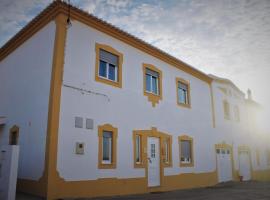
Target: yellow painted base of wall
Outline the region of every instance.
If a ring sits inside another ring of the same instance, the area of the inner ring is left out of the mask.
[[[45,181],[38,181],[23,179],[18,179],[17,182],[17,191],[23,192],[26,193],[31,194],[42,197],[46,197],[46,185]]]
[[[147,178],[132,178],[126,179],[108,178],[95,180],[85,181],[64,181],[63,179],[59,179],[55,180],[55,186],[56,186],[50,194],[52,195],[47,199],[70,198],[77,198],[90,197],[107,196],[122,195],[139,194],[152,192],[165,191],[170,191],[179,189],[183,189],[203,187],[212,186],[218,183],[217,171],[206,173],[189,173],[171,176],[167,176],[163,177],[161,181],[162,185],[159,187],[149,188],[147,185]],[[38,181],[26,180],[18,179],[18,190],[23,192],[45,197],[46,191],[45,192],[46,184],[42,181]],[[252,180],[263,181],[270,181],[270,170],[264,170],[260,171],[252,171]]]
[[[252,180],[261,181],[270,181],[270,168],[269,170],[265,170],[255,171],[252,172]]]
[[[162,186],[158,187],[150,188],[147,185],[147,178],[141,178],[119,179],[115,178],[92,180],[94,181],[71,181],[67,182],[62,180],[58,180],[56,184],[57,188],[52,192],[53,196],[52,199],[63,198],[74,198],[106,196],[138,194],[161,191],[169,191],[181,189],[210,186],[217,184],[217,172],[211,172],[209,173],[193,173],[183,174],[172,176],[166,176],[162,178]]]

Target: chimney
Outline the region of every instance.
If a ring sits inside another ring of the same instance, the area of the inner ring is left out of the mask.
[[[248,89],[247,92],[248,100],[252,100],[252,93],[250,89]]]

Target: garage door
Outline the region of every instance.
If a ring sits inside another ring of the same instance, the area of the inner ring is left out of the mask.
[[[219,182],[224,182],[231,181],[232,179],[232,168],[231,153],[230,149],[222,148],[218,148],[217,150],[216,148],[217,160],[218,174]]]
[[[249,151],[240,151],[239,154],[239,175],[242,176],[244,181],[250,180],[251,178],[250,160],[249,155]]]

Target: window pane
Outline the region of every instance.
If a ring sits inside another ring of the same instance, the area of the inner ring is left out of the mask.
[[[106,62],[100,60],[99,69],[99,76],[104,77],[106,78],[107,76],[107,69]]]
[[[136,162],[141,162],[141,158],[140,153],[141,155],[140,151],[141,149],[140,136],[138,135],[136,135]]]
[[[116,66],[118,65],[118,56],[115,55],[102,49],[100,49],[100,60],[104,60],[102,61],[112,64]]]
[[[158,94],[158,82],[156,77],[152,77],[152,91],[154,94]]]
[[[110,132],[104,131],[103,134],[103,161],[111,161],[112,145],[112,132]]]
[[[181,141],[181,157],[182,157],[186,159],[191,159],[191,145],[190,141]]]
[[[170,141],[166,140],[164,143],[165,149],[165,162],[169,162],[169,146],[168,142]]]
[[[178,102],[184,104],[188,104],[188,85],[181,82],[178,82]]]
[[[188,86],[187,85],[181,82],[178,82],[178,87],[184,89],[182,90],[186,90],[187,92]]]
[[[116,67],[114,65],[110,64],[109,65],[109,77],[107,77],[111,80],[115,81],[116,79],[116,75],[115,77],[116,73]]]
[[[187,102],[186,103],[187,97],[187,92],[184,90],[180,88],[178,88],[178,99],[179,103],[181,103],[186,104]]]
[[[146,74],[146,91],[151,92],[151,75]]]

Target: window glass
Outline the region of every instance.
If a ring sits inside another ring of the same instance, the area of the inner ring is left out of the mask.
[[[141,162],[141,154],[140,156],[141,152],[141,136],[140,135],[136,135],[136,162]]]
[[[14,130],[11,134],[11,140],[10,145],[17,145],[17,132],[15,131]]]
[[[115,81],[116,79],[116,67],[114,65],[110,64],[109,65],[109,77],[107,77],[111,80]]]
[[[158,82],[159,74],[157,72],[147,69],[146,70],[146,91],[150,92],[154,94],[158,94],[159,93]]]
[[[155,144],[151,144],[151,158],[155,158]]]
[[[188,104],[188,86],[186,84],[179,82],[178,85],[178,99],[179,103],[186,104]]]
[[[224,114],[226,119],[229,119],[230,117],[230,106],[228,102],[224,101],[224,106],[223,104],[224,108]]]
[[[151,92],[151,75],[147,74],[146,75],[146,91]]]
[[[152,79],[152,91],[154,94],[158,94],[158,81],[157,83],[158,80],[156,79],[158,78],[153,76]]]
[[[99,71],[99,76],[105,77],[106,79],[107,75],[107,71],[106,62],[100,60]]]
[[[112,132],[106,131],[104,131],[103,134],[103,161],[109,161],[109,162],[111,161],[112,145]]]
[[[181,161],[184,162],[189,162],[187,163],[191,162],[191,142],[186,140],[182,140],[181,143]]]
[[[169,161],[169,141],[167,140],[166,139],[164,143],[165,151],[165,162],[168,163]]]

